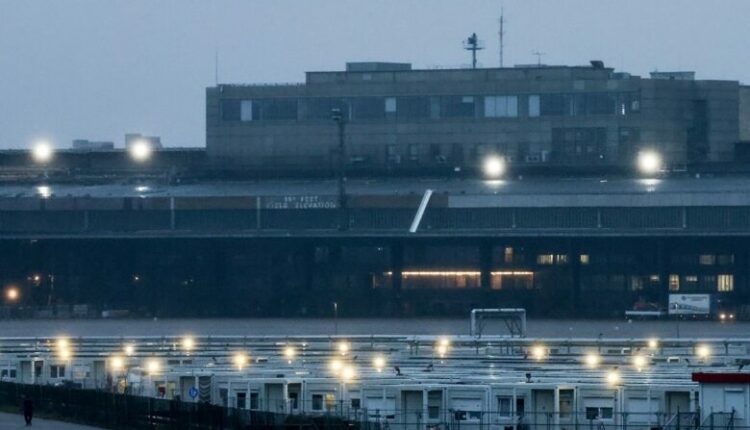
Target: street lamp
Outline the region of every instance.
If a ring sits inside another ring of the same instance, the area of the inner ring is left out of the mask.
[[[378,355],[373,358],[373,365],[377,372],[380,374],[386,365],[386,361],[385,357],[381,355]]]
[[[651,149],[647,149],[639,152],[637,158],[637,166],[639,171],[644,175],[650,176],[658,173],[662,169],[663,161],[660,153]]]
[[[20,292],[18,288],[14,286],[12,286],[7,288],[5,292],[6,300],[9,302],[17,302],[20,297]]]
[[[594,353],[590,353],[585,356],[584,360],[586,365],[591,368],[595,368],[599,365],[601,361],[601,357],[598,354]]]
[[[128,147],[128,151],[132,159],[137,162],[142,163],[147,161],[151,158],[153,150],[151,143],[143,139],[139,139],[134,142]]]
[[[482,168],[485,177],[491,179],[498,179],[505,173],[506,169],[506,164],[504,158],[497,156],[489,156],[484,160]]]
[[[235,366],[240,370],[247,365],[248,361],[248,357],[246,353],[242,352],[239,352],[235,353],[232,360]]]
[[[345,160],[346,156],[345,145],[345,133],[346,119],[341,109],[336,108],[331,110],[331,119],[337,124],[338,128],[338,199],[340,214],[339,230],[343,231],[348,230],[348,224],[346,206],[347,208],[345,185],[345,170],[346,164]]]

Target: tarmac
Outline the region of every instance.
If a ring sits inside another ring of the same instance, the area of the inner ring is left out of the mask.
[[[50,430],[102,430],[98,428],[74,424],[56,421],[46,420],[38,418],[34,418],[31,427],[35,429]],[[19,414],[0,413],[0,430],[19,429],[25,429],[29,428],[25,424],[23,415]]]

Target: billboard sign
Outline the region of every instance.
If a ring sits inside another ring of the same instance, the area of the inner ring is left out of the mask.
[[[669,315],[709,315],[711,306],[711,295],[707,294],[670,294],[668,311]]]

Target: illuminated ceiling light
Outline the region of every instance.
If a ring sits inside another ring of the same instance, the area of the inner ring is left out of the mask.
[[[638,153],[637,160],[637,165],[638,169],[642,174],[649,175],[653,175],[661,171],[662,167],[662,159],[661,155],[657,152],[653,150],[643,150]]]
[[[110,368],[114,371],[118,372],[124,369],[125,365],[125,361],[123,357],[119,356],[114,356],[109,359]]]
[[[600,364],[601,360],[601,356],[595,353],[588,353],[584,358],[585,365],[591,368],[595,368]]]
[[[377,372],[382,372],[386,365],[386,359],[382,355],[378,355],[373,358],[373,365]]]
[[[36,191],[39,196],[45,199],[46,199],[52,196],[52,188],[46,185],[41,185],[36,187]]]
[[[342,360],[334,359],[329,362],[329,369],[332,373],[338,375],[341,370],[343,366]]]
[[[190,336],[187,336],[182,339],[181,344],[184,351],[188,352],[192,351],[195,347],[195,342],[194,338]]]
[[[612,370],[607,373],[606,378],[607,383],[611,386],[615,386],[619,384],[621,381],[621,377],[620,373],[616,370]]]
[[[534,359],[538,361],[545,359],[547,355],[547,351],[545,347],[541,345],[536,345],[531,348],[531,354]]]
[[[345,366],[341,371],[341,378],[344,382],[348,382],[354,379],[356,375],[356,370],[351,366]]]
[[[633,366],[640,372],[644,368],[648,365],[648,361],[646,357],[640,354],[638,355],[633,356],[632,361]]]
[[[483,166],[483,173],[485,177],[492,179],[496,179],[501,177],[505,173],[506,169],[506,165],[505,161],[502,157],[494,156],[488,156],[484,161]]]
[[[347,354],[348,353],[350,349],[350,345],[349,343],[345,341],[340,341],[342,342],[339,342],[337,347],[339,352],[343,355]]]
[[[241,370],[242,368],[246,366],[249,360],[247,355],[243,352],[238,352],[236,353],[235,353],[232,359],[233,362],[236,367]]]
[[[132,356],[135,352],[135,345],[131,343],[132,344],[126,344],[123,349],[126,356]]]
[[[50,162],[54,156],[54,148],[51,143],[45,140],[36,142],[32,147],[31,154],[34,162],[41,164],[45,164]]]
[[[132,159],[137,162],[144,162],[150,159],[152,155],[153,149],[151,144],[145,140],[141,139],[134,142],[129,146],[128,151]]]
[[[711,354],[711,350],[709,346],[707,345],[698,345],[696,348],[696,354],[699,358],[704,359],[705,359],[709,358]]]
[[[295,358],[296,354],[296,351],[293,346],[289,345],[284,348],[283,353],[284,357],[289,361],[290,361]]]
[[[435,349],[438,355],[442,358],[444,358],[447,354],[449,350],[450,346],[450,341],[449,339],[445,337],[440,337],[442,338],[439,338],[436,344]]]
[[[161,365],[158,359],[152,358],[148,360],[147,360],[145,364],[145,367],[148,374],[153,375],[157,373],[161,370]]]

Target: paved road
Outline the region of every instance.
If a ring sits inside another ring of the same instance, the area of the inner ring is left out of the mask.
[[[97,428],[47,420],[35,418],[34,417],[32,429],[53,430],[100,430]],[[23,416],[14,414],[0,413],[0,430],[21,429],[28,429],[25,425]]]

